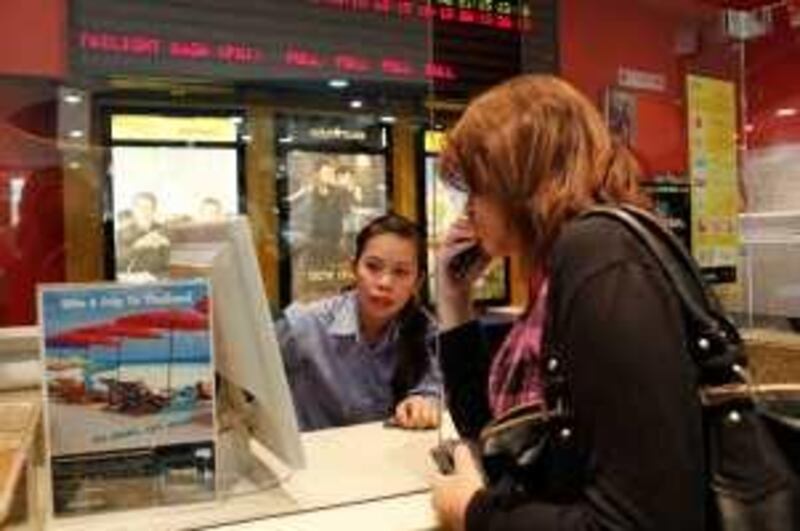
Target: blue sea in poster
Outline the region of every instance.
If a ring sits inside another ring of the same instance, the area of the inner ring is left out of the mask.
[[[42,287],[40,299],[40,313],[42,325],[51,456],[81,456],[83,460],[102,452],[132,450],[143,447],[152,448],[178,444],[213,443],[213,396],[214,376],[208,283],[199,279],[136,285],[117,284],[53,285]]]

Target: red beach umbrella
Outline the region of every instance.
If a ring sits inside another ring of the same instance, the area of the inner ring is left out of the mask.
[[[113,321],[108,321],[93,325],[84,326],[73,330],[76,332],[102,335],[122,339],[157,339],[163,336],[157,329],[128,325],[120,324]],[[118,344],[116,355],[116,380],[120,381],[120,366],[121,346]]]
[[[104,335],[74,330],[68,330],[48,336],[45,340],[46,347],[57,348],[68,348],[83,349],[84,359],[92,346],[107,346],[119,348],[120,339]],[[91,383],[87,376],[87,371],[85,365],[83,371],[85,383],[87,384],[87,390]]]
[[[167,372],[167,389],[171,397],[171,372],[173,357],[173,331],[208,331],[209,327],[208,316],[196,310],[176,309],[163,309],[142,312],[117,318],[114,324],[125,326],[169,330],[169,362]]]

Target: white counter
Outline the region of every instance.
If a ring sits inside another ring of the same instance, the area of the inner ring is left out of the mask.
[[[428,451],[437,441],[436,431],[409,431],[384,427],[381,422],[355,426],[307,433],[302,436],[308,463],[304,470],[294,472],[287,480],[270,490],[233,496],[219,502],[173,506],[80,517],[60,518],[51,523],[53,529],[78,531],[131,529],[178,529],[219,526],[226,530],[273,530],[338,529],[358,524],[358,529],[419,530],[436,528],[436,519],[430,506],[428,477],[435,470]]]

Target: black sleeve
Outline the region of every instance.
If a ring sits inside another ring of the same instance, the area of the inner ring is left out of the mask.
[[[490,490],[480,492],[471,500],[467,513],[467,530],[501,531],[528,530],[620,530],[624,529],[677,530],[702,529],[704,520],[703,444],[699,402],[696,397],[694,368],[685,353],[683,325],[678,304],[660,273],[636,262],[626,262],[602,270],[582,284],[569,303],[562,334],[574,411],[575,435],[589,451],[589,481],[578,500],[570,504],[555,504],[533,501],[509,508],[498,495]]]
[[[480,325],[477,321],[471,321],[439,335],[441,361],[450,415],[460,435],[465,438],[474,439],[478,437],[480,431],[491,418],[488,401],[487,390],[490,356]]]

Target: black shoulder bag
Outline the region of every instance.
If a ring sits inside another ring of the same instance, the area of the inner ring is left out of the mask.
[[[709,484],[709,529],[725,531],[799,531],[800,526],[800,420],[780,412],[791,403],[755,388],[749,380],[743,343],[735,326],[725,315],[718,300],[707,290],[698,267],[679,240],[650,213],[634,207],[597,206],[586,212],[582,216],[602,216],[620,222],[645,246],[661,267],[682,303],[688,321],[689,353],[699,369],[700,381],[699,393],[703,404]],[[511,500],[544,493],[573,492],[582,479],[569,470],[559,470],[559,464],[571,463],[569,409],[558,392],[563,386],[547,384],[553,359],[545,357],[547,407],[523,408],[490,424],[481,434],[480,445],[483,462],[489,481],[508,491]],[[569,478],[570,484],[542,487],[553,477]],[[795,395],[795,408],[800,398]]]

